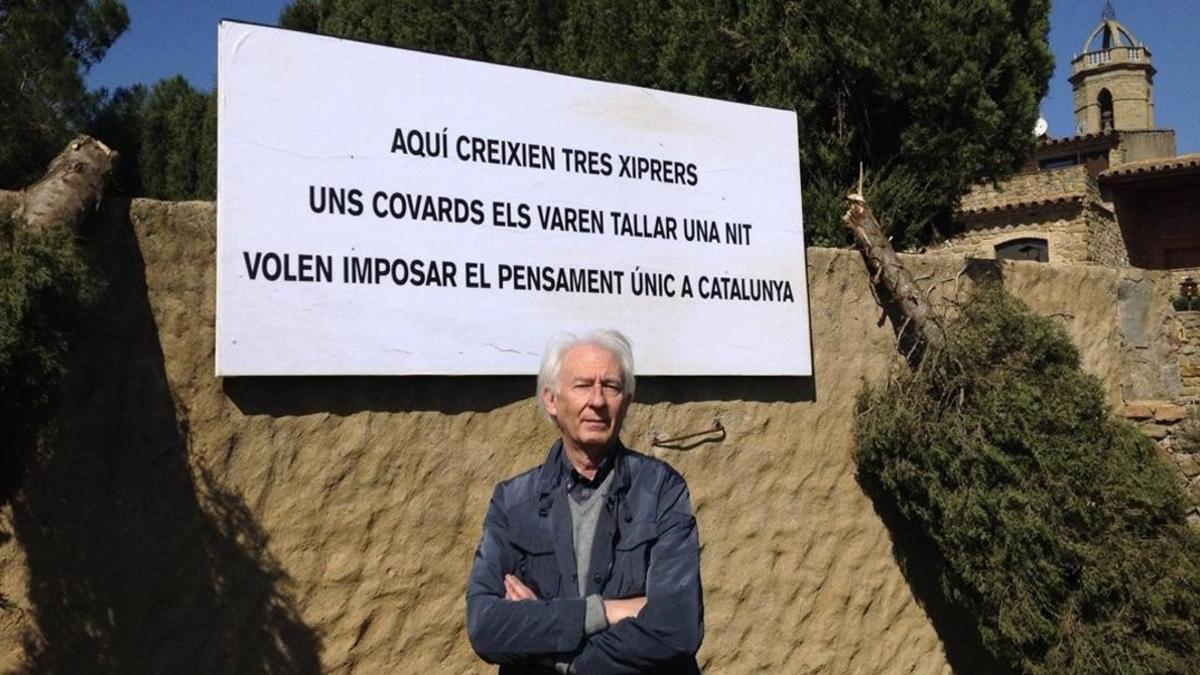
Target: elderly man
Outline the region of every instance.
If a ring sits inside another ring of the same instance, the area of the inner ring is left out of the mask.
[[[625,448],[618,436],[636,385],[629,341],[617,331],[601,331],[552,346],[544,356],[537,383],[542,407],[561,432],[542,465],[499,484],[491,497],[467,590],[467,626],[472,646],[483,659],[501,665],[501,675],[524,673],[699,673],[695,657],[703,634],[703,612],[696,524],[684,479],[667,464]]]

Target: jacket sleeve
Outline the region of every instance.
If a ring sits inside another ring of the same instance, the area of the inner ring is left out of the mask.
[[[582,598],[528,601],[510,601],[505,599],[503,577],[515,569],[514,553],[509,541],[509,524],[504,502],[503,483],[495,488],[485,519],[481,540],[475,554],[467,590],[467,630],[472,647],[481,658],[493,664],[530,663],[541,661],[547,656],[577,651],[583,639],[586,600]]]
[[[699,563],[698,533],[686,485],[678,474],[670,472],[659,493],[658,538],[651,549],[646,581],[647,603],[637,617],[621,621],[602,632],[591,636],[572,664],[579,675],[621,673],[638,673],[676,663],[690,663],[699,648],[703,635],[703,607]]]

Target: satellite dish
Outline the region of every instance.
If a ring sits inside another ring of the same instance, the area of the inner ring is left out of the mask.
[[[1048,129],[1048,122],[1043,118],[1039,117],[1035,123],[1034,132],[1035,137],[1040,138],[1046,136]]]

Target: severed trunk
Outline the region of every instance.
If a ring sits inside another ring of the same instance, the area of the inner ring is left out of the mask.
[[[60,226],[75,230],[98,205],[118,154],[97,139],[84,135],[74,138],[59,155],[52,160],[44,176],[23,191],[21,204],[14,214],[19,222],[23,221],[26,232],[36,234],[54,226]]]
[[[862,255],[878,298],[890,316],[899,339],[902,352],[912,365],[916,364],[927,349],[943,344],[945,337],[939,318],[913,277],[898,258],[894,249],[861,194],[852,192],[847,198],[848,206],[842,222],[854,236],[856,245]]]

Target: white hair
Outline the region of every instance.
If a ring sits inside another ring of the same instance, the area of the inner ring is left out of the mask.
[[[559,376],[562,364],[567,353],[577,347],[588,345],[599,347],[611,353],[617,360],[622,372],[624,393],[632,400],[636,385],[633,354],[630,340],[620,332],[612,329],[605,329],[590,332],[582,336],[567,334],[551,342],[544,352],[537,380],[537,396],[545,416],[551,420],[549,412],[545,408],[543,393],[547,390],[557,394]]]

